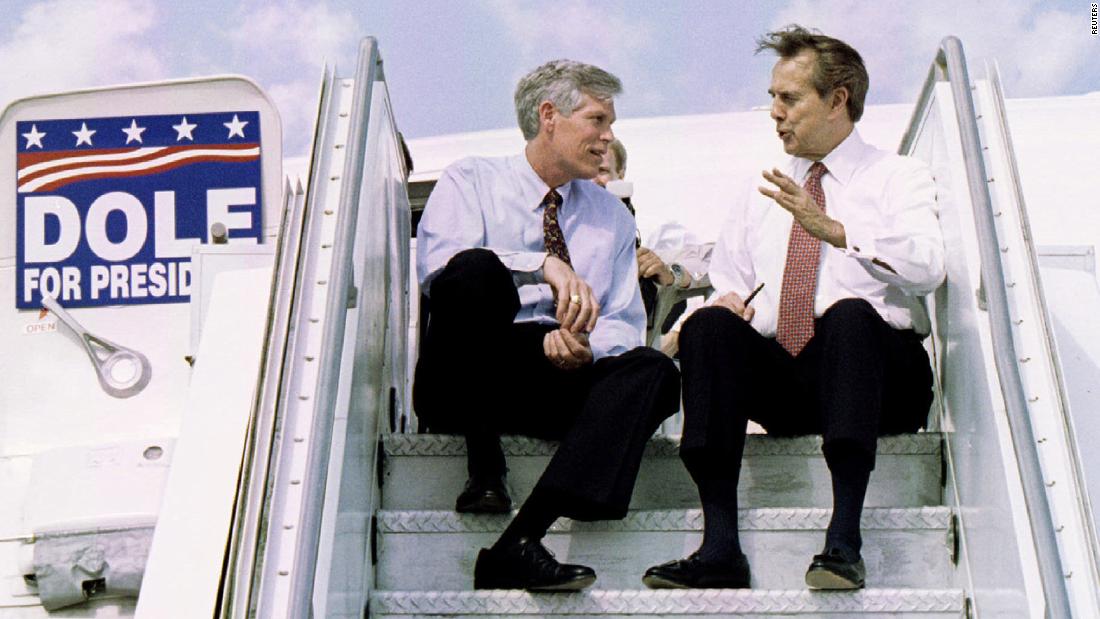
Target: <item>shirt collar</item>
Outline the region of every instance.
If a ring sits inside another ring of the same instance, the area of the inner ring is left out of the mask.
[[[512,168],[516,171],[525,195],[529,200],[529,208],[533,211],[538,210],[541,206],[542,201],[551,188],[544,182],[531,165],[523,151],[511,158],[512,162]],[[556,188],[558,192],[562,197],[562,209],[568,203],[573,183],[570,181]]]
[[[842,185],[846,185],[854,175],[867,147],[857,130],[853,127],[851,133],[821,160],[830,174]],[[795,178],[804,180],[813,162],[807,159],[796,158],[793,171]]]

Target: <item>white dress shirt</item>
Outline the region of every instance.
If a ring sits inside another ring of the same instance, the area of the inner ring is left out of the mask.
[[[430,296],[430,282],[455,254],[470,248],[491,249],[515,275],[517,282],[532,282],[518,287],[521,306],[515,321],[557,324],[552,288],[537,276],[547,255],[544,244],[542,200],[550,189],[532,168],[524,154],[499,158],[465,158],[445,168],[427,203],[417,232],[417,271],[421,289]],[[634,221],[619,199],[589,180],[574,180],[556,188],[564,200],[559,210],[559,224],[565,238],[574,271],[590,286],[600,305],[600,316],[589,340],[595,359],[620,354],[643,344],[646,320],[637,282]]]
[[[677,222],[666,221],[655,227],[640,231],[641,245],[653,251],[667,266],[678,265],[691,275],[692,281],[690,288],[703,287],[710,284],[706,278],[710,255],[714,243],[700,243],[695,235]]]
[[[855,130],[822,160],[828,171],[822,179],[827,215],[843,224],[848,248],[839,249],[823,241],[814,312],[819,317],[836,302],[847,297],[866,299],[891,327],[927,334],[931,328],[922,297],[936,289],[945,277],[943,238],[939,225],[934,183],[930,170],[921,161],[891,153],[866,144]],[[715,290],[710,302],[731,290],[744,298],[761,282],[766,285],[752,302],[755,312],[750,324],[766,337],[775,337],[782,279],[793,216],[769,198],[759,193],[755,186],[735,201],[711,258],[710,277]],[[812,161],[791,157],[782,172],[804,185]],[[760,185],[770,186],[761,176]]]
[[[697,238],[679,222],[665,220],[654,226],[645,227],[638,223],[640,241],[642,246],[650,249],[667,264],[685,247],[699,244]]]

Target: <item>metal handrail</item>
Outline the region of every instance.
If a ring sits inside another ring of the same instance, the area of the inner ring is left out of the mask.
[[[284,363],[287,346],[285,335],[290,321],[302,225],[304,194],[300,181],[292,186],[289,181],[285,184],[283,215],[278,237],[279,243],[274,262],[276,266],[272,279],[268,318],[264,341],[265,349],[254,413],[249,425],[228,548],[227,575],[220,598],[218,617],[244,617],[253,586],[252,569],[256,561],[263,525],[260,519],[267,490],[274,436],[277,428],[276,403],[284,372]]]
[[[320,176],[329,174],[328,157],[321,152],[335,138],[345,150],[343,169],[330,180],[359,177],[365,162],[373,89],[381,68],[376,41],[368,37],[361,45],[354,80],[342,82],[326,68],[323,78],[308,190],[304,200],[298,187],[289,225],[285,221],[274,298],[279,303],[269,323],[268,338],[281,340],[269,348],[265,366],[267,379],[261,385],[258,408],[263,414],[245,456],[246,475],[238,500],[247,499],[247,505],[238,505],[235,517],[243,532],[233,538],[225,592],[220,602],[219,617],[267,616],[274,604],[280,616],[305,617],[312,616],[315,574],[319,556],[335,415],[340,391],[348,312],[350,292],[354,289],[353,265],[363,230],[357,224],[360,202],[360,183],[327,184]],[[290,441],[288,409],[300,399],[294,390],[304,374],[299,365],[313,330],[317,329],[316,386],[311,398],[308,438],[298,448],[299,438]],[[290,466],[283,453],[290,448],[307,458],[299,478],[289,483],[301,489],[298,513],[293,527],[272,527],[270,520],[277,516],[277,496],[288,496],[279,481],[280,469]],[[346,137],[333,134],[333,126],[324,119],[336,117],[335,85],[356,88],[351,100]],[[322,252],[322,217],[333,213],[316,205],[331,191],[339,192],[330,253]],[[285,563],[276,564],[275,556],[283,550],[276,539],[286,528],[296,539]],[[313,302],[306,290],[324,285],[323,319],[308,309]],[[311,273],[328,264],[327,281],[312,281]],[[277,572],[287,578],[281,585],[267,579]]]
[[[912,149],[937,82],[946,81],[950,84],[956,113],[979,246],[981,280],[989,312],[994,358],[1024,494],[1024,501],[1034,535],[1033,540],[1046,607],[1045,617],[1071,617],[1069,595],[1063,578],[1062,563],[1051,511],[1042,477],[1040,461],[1028,413],[1021,375],[1018,367],[1007,296],[1004,287],[1004,272],[979,134],[975,109],[962,45],[957,37],[949,36],[943,39],[925,82],[919,100],[899,148],[899,153],[908,154]]]
[[[308,505],[299,524],[300,530],[312,533],[302,535],[302,542],[295,556],[294,577],[286,617],[310,617],[313,597],[313,578],[319,550],[322,513],[326,484],[335,408],[348,309],[347,294],[338,292],[331,296],[325,308],[325,329],[318,360],[319,371],[315,410],[319,411],[310,439],[315,460],[308,468],[302,481],[303,505]],[[362,170],[366,154],[370,107],[376,72],[379,66],[377,45],[373,38],[369,38],[361,45],[354,83],[357,91],[350,114],[351,122],[344,169],[345,179]],[[329,285],[333,291],[347,291],[352,284],[352,266],[356,240],[356,223],[360,201],[360,184],[348,183],[345,190],[341,192]]]
[[[1014,146],[1008,134],[1007,121],[1001,126],[1008,156],[1013,172],[1011,176],[1012,186],[1019,208],[1019,215],[1025,238],[1024,245],[1027,257],[1027,266],[1033,282],[1037,283],[1038,309],[1041,318],[1039,324],[1044,334],[1043,339],[1050,344],[1055,342],[1052,317],[1046,298],[1041,289],[1041,279],[1038,255],[1033,238],[1022,187],[1020,181]],[[1080,444],[1075,435],[1072,420],[1069,416],[1070,400],[1066,390],[1062,359],[1052,348],[1050,357],[1062,420],[1068,444],[1072,446]],[[1088,553],[1095,581],[1099,563],[1097,553],[1100,547],[1097,541],[1097,532],[1092,518],[1093,508],[1088,492],[1080,492],[1077,498],[1082,514],[1082,523],[1085,530],[1085,537],[1089,540]],[[987,71],[993,89],[997,94],[994,100],[1000,118],[1007,119],[1007,111],[1004,105],[1004,96],[998,68],[994,62],[991,68],[987,62]],[[1084,474],[1078,452],[1070,448],[1071,470],[1077,488],[1085,488]]]

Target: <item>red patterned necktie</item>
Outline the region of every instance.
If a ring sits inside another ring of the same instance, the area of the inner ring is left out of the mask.
[[[792,223],[780,295],[777,340],[787,351],[796,356],[811,338],[814,332],[814,310],[821,245],[820,239],[811,236],[796,219]],[[803,187],[822,211],[826,209],[825,199],[820,178],[828,171],[822,162],[814,162],[809,170],[809,175]]]
[[[542,204],[545,208],[543,220],[544,238],[546,251],[551,255],[560,259],[572,267],[568,248],[558,221],[558,210],[562,203],[562,197],[555,189],[551,189],[543,199]]]

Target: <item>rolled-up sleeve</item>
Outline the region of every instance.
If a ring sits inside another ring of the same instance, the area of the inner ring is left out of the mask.
[[[846,254],[856,259],[873,278],[898,288],[907,294],[917,296],[930,293],[938,287],[945,277],[944,249],[942,233],[939,222],[934,181],[930,170],[921,162],[905,157],[904,162],[888,181],[882,199],[881,215],[876,222],[842,222],[847,240]]]

